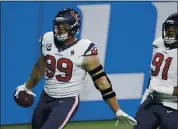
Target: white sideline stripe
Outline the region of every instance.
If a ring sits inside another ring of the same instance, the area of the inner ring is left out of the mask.
[[[75,101],[71,109],[63,123],[58,129],[63,129],[63,128],[66,124],[74,111],[76,108],[78,104],[78,96],[76,96],[75,99]]]

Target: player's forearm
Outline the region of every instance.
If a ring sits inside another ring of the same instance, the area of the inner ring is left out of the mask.
[[[114,112],[116,113],[120,108],[118,103],[116,97],[114,97],[105,101],[107,102],[107,103]]]
[[[98,89],[101,93],[103,98],[114,112],[116,112],[120,109],[119,106],[118,101],[117,103],[116,95],[112,88],[110,83],[109,82],[106,78],[107,77],[102,77],[95,82],[98,88]]]
[[[174,87],[173,95],[176,96],[178,96],[178,86],[176,87]]]
[[[26,83],[26,88],[31,89],[42,79],[45,73],[45,69],[44,58],[43,56],[41,57],[40,57],[35,65],[32,70],[30,77]]]
[[[100,63],[98,56],[88,56],[84,58],[83,63],[83,67],[87,70],[91,77],[95,85],[95,86],[100,92],[103,98],[108,104],[113,111],[116,112],[119,110],[119,107],[116,97],[115,98],[116,95],[112,88],[112,85],[109,79],[104,71],[103,67]]]
[[[41,80],[43,76],[40,75],[37,69],[37,68],[34,67],[32,71],[31,75],[29,79],[26,83],[26,88],[31,89]]]

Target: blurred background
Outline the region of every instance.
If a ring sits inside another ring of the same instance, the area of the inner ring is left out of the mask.
[[[35,99],[35,104],[29,108],[24,108],[20,107],[14,102],[13,95],[15,88],[19,85],[25,83],[29,76],[34,65],[40,54],[40,44],[37,42],[42,34],[48,31],[52,31],[52,22],[56,14],[60,9],[67,8],[72,8],[79,12],[82,18],[82,24],[80,33],[78,34],[78,38],[86,38],[94,42],[98,46],[100,59],[112,83],[113,87],[116,92],[121,108],[130,115],[135,116],[142,94],[147,86],[149,74],[149,69],[152,53],[152,43],[154,39],[161,36],[162,24],[167,17],[171,14],[177,12],[177,2],[1,2],[1,85],[1,125],[27,124],[30,123],[32,114],[44,85],[44,79],[34,88],[34,92],[38,95]],[[115,119],[115,115],[103,100],[100,94],[95,88],[89,76],[87,75],[80,98],[82,102],[81,103],[78,111],[72,120],[73,121],[91,121],[89,124],[83,124],[80,122],[73,124],[66,129],[103,129],[114,128],[113,121],[107,121]],[[30,127],[26,125],[22,126],[1,126],[5,129],[18,128],[18,129]],[[102,121],[103,120],[108,122],[96,123],[92,121]],[[122,125],[118,125],[119,128],[123,129]],[[95,127],[91,125],[96,125]]]

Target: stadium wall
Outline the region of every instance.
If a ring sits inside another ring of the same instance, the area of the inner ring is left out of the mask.
[[[68,7],[73,8],[79,12],[82,17],[81,33],[77,36],[80,38],[87,38],[94,42],[99,47],[99,55],[102,63],[113,85],[113,87],[117,94],[117,98],[122,109],[134,116],[139,105],[142,94],[147,86],[149,74],[149,68],[152,52],[152,41],[161,35],[161,26],[166,17],[172,13],[177,12],[177,6],[175,2],[95,2],[2,2],[1,7],[1,87],[1,125],[10,124],[30,123],[32,114],[44,85],[44,78],[34,89],[34,91],[37,95],[34,106],[27,108],[22,108],[16,105],[13,99],[13,94],[16,87],[26,81],[30,75],[32,68],[40,54],[40,49],[38,41],[40,36],[44,33],[52,30],[52,21],[58,10]],[[97,120],[105,120],[114,119],[115,115],[103,100],[99,92],[95,89],[89,76],[87,75],[80,98],[81,102],[78,112],[72,120],[74,121]]]

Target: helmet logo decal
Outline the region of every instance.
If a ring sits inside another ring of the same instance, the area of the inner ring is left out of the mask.
[[[73,11],[71,11],[71,14],[75,19],[78,24],[78,18],[77,17],[78,15]]]

